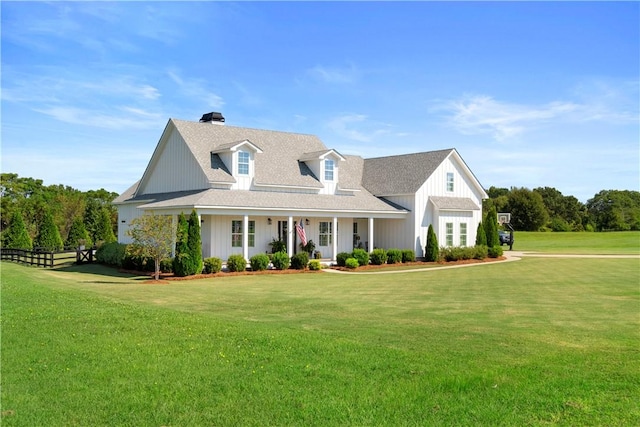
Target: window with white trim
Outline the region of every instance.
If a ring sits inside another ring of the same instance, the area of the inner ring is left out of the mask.
[[[460,246],[467,246],[467,223],[460,223]]]
[[[319,246],[328,246],[332,244],[332,222],[319,222]]]
[[[446,187],[448,192],[453,192],[454,190],[454,174],[450,172],[448,173],[447,174],[447,187]]]
[[[446,223],[446,246],[450,247],[453,246],[453,223]]]
[[[232,243],[232,247],[242,247],[243,241],[243,220],[232,220],[232,231],[231,235]],[[255,247],[255,221],[251,219],[248,223],[248,247]]]
[[[239,151],[238,154],[238,174],[243,175],[248,175],[249,173],[250,154],[247,152],[243,151]]]
[[[330,159],[326,159],[325,162],[325,174],[324,172],[325,177],[325,181],[333,181],[334,179],[334,160]]]

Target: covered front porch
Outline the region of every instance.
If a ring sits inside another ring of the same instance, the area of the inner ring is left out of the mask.
[[[375,217],[340,216],[288,215],[276,213],[266,215],[252,214],[231,214],[225,215],[200,213],[203,257],[217,257],[224,260],[233,254],[239,254],[248,260],[255,254],[273,252],[273,242],[282,242],[289,257],[303,250],[301,246],[303,233],[308,243],[313,241],[315,255],[325,261],[335,261],[339,252],[351,252],[356,246],[368,250],[374,247],[373,235],[374,237]]]

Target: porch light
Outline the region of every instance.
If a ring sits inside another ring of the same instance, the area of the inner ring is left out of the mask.
[[[309,225],[310,223],[309,219],[307,219],[309,218],[305,219],[305,225]]]
[[[271,225],[272,224],[272,220],[273,219],[269,218],[266,220],[268,221],[268,225]]]

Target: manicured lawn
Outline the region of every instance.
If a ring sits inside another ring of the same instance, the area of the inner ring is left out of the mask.
[[[1,405],[3,426],[65,426],[322,425],[596,425],[621,426],[640,425],[640,259],[554,259],[526,258],[521,261],[448,270],[378,275],[307,274],[242,276],[154,284],[95,265],[49,271],[2,262],[2,301]]]
[[[519,251],[529,251],[559,253],[588,254],[640,254],[640,231],[626,232],[588,233],[584,232],[579,233],[575,232],[564,233],[548,232],[523,232],[515,231],[515,243],[513,249]]]

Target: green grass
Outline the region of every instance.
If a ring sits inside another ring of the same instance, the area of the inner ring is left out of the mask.
[[[640,254],[640,232],[635,231],[629,232],[610,232],[604,233],[570,232],[566,233],[560,232],[521,232],[515,231],[515,243],[513,249],[519,251],[528,251],[573,254]]]
[[[63,426],[322,425],[598,425],[619,426],[640,425],[639,259],[554,259],[526,258],[521,261],[458,269],[375,276],[320,274],[240,276],[153,284],[94,264],[49,271],[2,262],[2,426]]]

